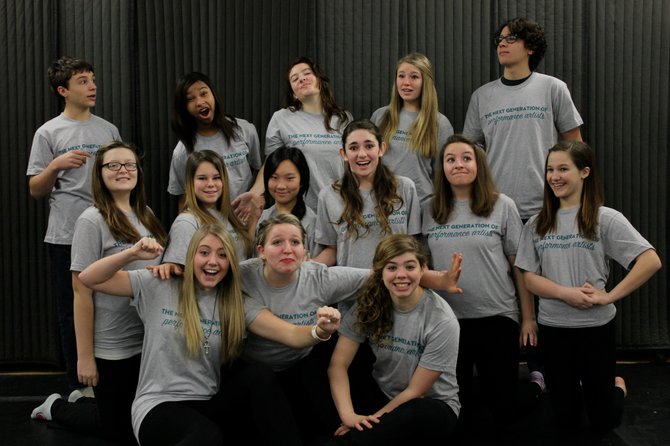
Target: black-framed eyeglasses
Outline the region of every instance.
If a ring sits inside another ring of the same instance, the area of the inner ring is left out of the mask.
[[[111,162],[103,164],[102,163],[102,167],[105,167],[112,171],[119,171],[123,166],[128,171],[136,171],[137,169],[137,163],[133,162],[124,163],[116,162]]]
[[[517,35],[511,34],[506,36],[502,35],[501,35],[494,37],[494,43],[497,47],[503,40],[507,43],[510,44],[516,43],[515,42],[519,39]]]

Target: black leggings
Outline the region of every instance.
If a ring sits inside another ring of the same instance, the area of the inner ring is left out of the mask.
[[[540,325],[541,346],[545,360],[546,382],[550,393],[557,422],[562,433],[573,434],[581,425],[582,408],[585,407],[591,426],[596,433],[608,432],[620,424],[623,410],[623,391],[614,386],[616,360],[615,341],[615,324],[613,320],[603,326],[580,328],[563,328]]]
[[[70,403],[65,400],[55,400],[51,411],[53,420],[71,430],[89,435],[109,438],[131,443],[135,443],[131,421],[131,408],[137,386],[141,356],[138,354],[129,358],[118,360],[107,360],[96,358],[96,363],[100,379],[98,385],[93,388],[95,398],[82,398],[75,403]]]
[[[198,401],[192,400],[165,402],[153,407],[142,421],[139,430],[139,441],[142,446],[157,445],[222,445],[224,440],[231,441],[231,436],[243,435],[250,445],[256,443],[293,446],[301,444],[296,424],[286,398],[277,381],[274,372],[265,366],[252,365],[239,361],[230,369],[222,369],[220,391],[209,400]]]
[[[519,355],[519,324],[512,319],[504,316],[494,316],[481,318],[459,320],[460,328],[460,336],[457,366],[457,376],[459,387],[459,398],[462,405],[462,415],[473,409],[473,367],[476,367],[484,401],[488,403],[489,409],[496,420],[505,423],[512,422],[515,416]]]
[[[452,408],[443,401],[427,398],[417,398],[406,402],[392,411],[381,416],[379,424],[374,425],[372,429],[366,429],[359,431],[354,428],[345,435],[331,438],[325,445],[353,445],[382,446],[420,444],[447,444],[457,422],[457,417]]]
[[[332,437],[323,445],[362,445],[371,446],[375,445],[384,446],[414,444],[446,444],[455,429],[458,418],[450,406],[442,401],[429,398],[417,398],[406,402],[392,411],[381,416],[380,423],[371,428],[360,431],[353,429],[343,436]],[[363,376],[359,375],[350,379],[352,401],[357,414],[374,413],[390,401],[388,397],[383,393],[372,376],[372,375]]]

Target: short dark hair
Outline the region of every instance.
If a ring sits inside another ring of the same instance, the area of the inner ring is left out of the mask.
[[[84,72],[88,72],[95,73],[92,64],[82,59],[81,59],[64,56],[56,60],[52,61],[48,68],[47,72],[52,92],[56,95],[62,105],[64,105],[65,101],[64,97],[57,91],[59,87],[69,88],[69,80],[76,74]]]
[[[497,30],[494,37],[499,36],[504,28],[508,27],[511,33],[524,41],[525,47],[533,51],[529,60],[529,67],[531,71],[535,70],[543,58],[545,54],[547,47],[544,28],[535,21],[522,17],[518,17],[504,22]]]

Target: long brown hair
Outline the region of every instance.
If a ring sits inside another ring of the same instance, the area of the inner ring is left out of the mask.
[[[290,111],[294,111],[302,109],[302,103],[295,98],[290,82],[289,75],[294,66],[304,63],[308,65],[318,81],[320,90],[320,98],[324,113],[324,127],[328,132],[339,131],[348,123],[349,117],[345,109],[335,103],[333,90],[329,78],[321,67],[314,61],[308,57],[302,56],[297,59],[292,63],[287,71],[285,79],[286,87],[286,91],[285,102]],[[334,115],[338,118],[338,128],[331,128],[331,122]]]
[[[434,194],[431,207],[432,216],[437,224],[446,224],[454,207],[454,195],[451,186],[446,177],[444,170],[444,155],[449,145],[456,143],[463,143],[473,148],[477,169],[477,175],[472,187],[470,208],[473,214],[482,217],[488,217],[493,210],[499,195],[496,189],[486,158],[485,152],[474,144],[471,140],[460,134],[456,134],[449,137],[440,151],[435,165],[434,178]]]
[[[344,204],[343,211],[337,223],[346,222],[348,235],[353,235],[357,238],[367,234],[370,230],[369,225],[363,218],[363,198],[360,192],[358,182],[351,171],[349,164],[345,163],[343,177],[331,186],[339,192]],[[388,234],[392,232],[388,219],[389,215],[395,210],[403,206],[403,199],[398,193],[398,181],[389,168],[383,164],[380,156],[373,180],[373,193],[376,201],[375,214],[381,228],[382,234]],[[345,129],[342,135],[343,150],[345,150],[347,138],[354,130],[366,130],[373,134],[381,149],[382,141],[382,136],[376,125],[367,119],[360,119],[350,123]]]
[[[357,329],[366,336],[374,343],[380,342],[393,326],[393,305],[390,293],[383,282],[383,269],[393,258],[406,253],[414,254],[422,268],[426,267],[428,259],[421,245],[414,236],[403,234],[393,234],[382,239],[376,248],[373,260],[373,266],[369,277],[358,295]]]
[[[594,150],[587,144],[579,141],[564,140],[559,142],[550,149],[545,160],[545,176],[543,206],[537,218],[535,231],[542,238],[548,233],[556,230],[557,221],[556,214],[560,206],[560,201],[553,192],[546,177],[548,159],[551,153],[562,151],[567,153],[577,168],[581,171],[588,167],[590,173],[583,180],[583,185],[580,200],[580,206],[577,216],[577,221],[579,232],[583,237],[593,240],[597,237],[597,232],[599,209],[604,203],[604,195],[596,167]]]
[[[210,150],[202,150],[190,154],[187,160],[185,178],[185,204],[184,211],[193,214],[200,224],[212,224],[218,221],[200,202],[195,193],[194,185],[195,175],[198,166],[204,162],[208,162],[215,166],[222,180],[222,193],[216,203],[216,208],[225,219],[229,221],[235,230],[238,236],[242,238],[248,255],[251,255],[253,247],[253,241],[250,236],[245,225],[238,218],[233,211],[230,202],[230,198],[228,178],[224,160],[216,153]]]
[[[167,240],[167,235],[160,222],[146,204],[146,198],[144,184],[144,175],[137,149],[132,144],[120,141],[113,141],[100,148],[96,153],[92,175],[91,185],[94,205],[100,212],[113,237],[117,240],[133,244],[140,240],[142,236],[130,222],[122,210],[117,207],[113,198],[102,177],[104,155],[109,151],[115,149],[128,149],[133,153],[137,168],[136,174],[137,178],[136,185],[130,194],[130,205],[138,220],[163,247]]]

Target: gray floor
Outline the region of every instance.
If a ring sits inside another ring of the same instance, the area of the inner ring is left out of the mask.
[[[52,392],[67,394],[64,378],[61,373],[45,374],[16,374],[0,373],[0,444],[6,446],[75,446],[79,445],[94,446],[117,446],[118,443],[81,435],[63,429],[52,423],[31,420],[29,416],[32,409],[38,405]],[[618,364],[618,372],[626,378],[629,393],[622,425],[604,439],[595,440],[585,436],[582,445],[643,446],[670,445],[670,364],[666,361],[657,361],[653,363]],[[548,445],[557,444],[551,421],[551,411],[548,395],[542,395],[538,403],[520,415],[518,433],[515,445]],[[472,432],[462,444],[474,445],[497,444],[482,439],[483,428],[480,432]],[[520,387],[524,384],[523,367],[521,367]]]

